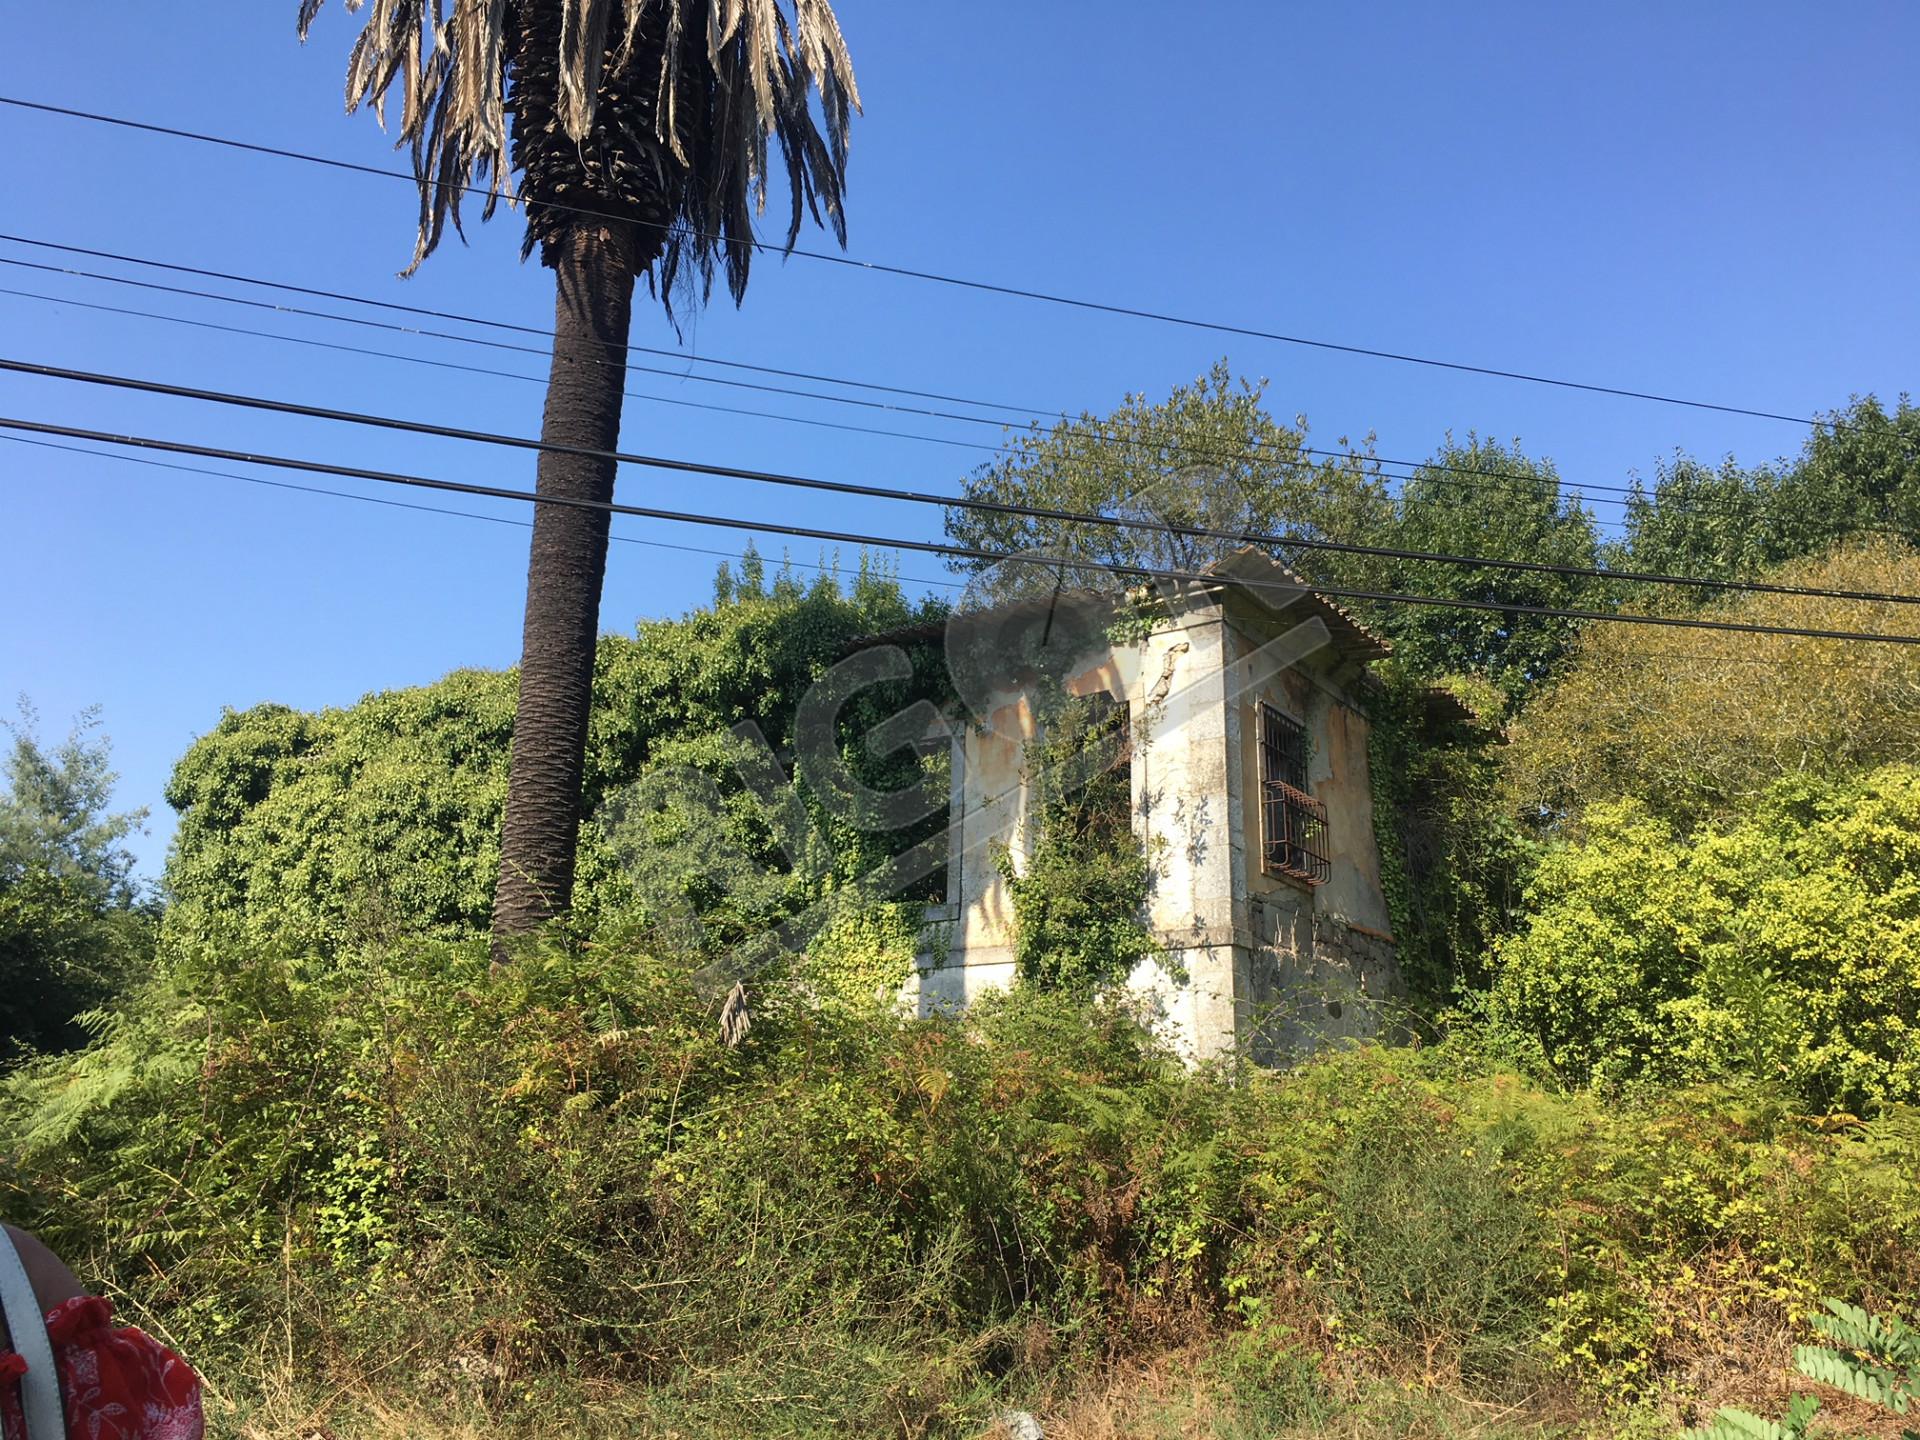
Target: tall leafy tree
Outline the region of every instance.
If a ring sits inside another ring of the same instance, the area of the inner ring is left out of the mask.
[[[1107,415],[1084,414],[1009,435],[1003,455],[963,481],[968,499],[1110,515],[1166,528],[1118,528],[1008,512],[950,509],[945,523],[949,535],[963,545],[993,550],[1040,551],[1070,563],[1063,572],[1070,581],[1089,572],[1072,569],[1074,560],[1121,571],[1202,568],[1235,547],[1236,540],[1179,533],[1179,527],[1373,541],[1391,521],[1391,502],[1375,467],[1361,451],[1318,461],[1307,453],[1304,421],[1291,428],[1276,421],[1264,406],[1265,383],[1237,380],[1224,359],[1189,385],[1175,386],[1163,401],[1132,394]],[[1286,555],[1317,577],[1346,576],[1351,567],[1324,553],[1304,550]]]
[[[1575,576],[1482,569],[1439,561],[1397,560],[1392,587],[1401,593],[1480,602],[1506,608],[1485,609],[1395,605],[1374,616],[1406,664],[1427,675],[1476,674],[1491,680],[1517,704],[1558,666],[1577,630],[1577,622],[1529,614],[1517,607],[1603,608],[1611,602],[1596,581]],[[1552,461],[1529,457],[1518,447],[1470,435],[1464,443],[1450,439],[1406,481],[1399,495],[1399,521],[1392,544],[1412,551],[1545,562],[1590,568],[1598,562],[1598,539],[1593,517],[1576,494],[1564,493]]]
[[[1810,433],[1795,464],[1784,474],[1770,509],[1776,538],[1774,562],[1820,552],[1838,541],[1873,534],[1891,534],[1910,539],[1920,528],[1920,409],[1903,396],[1891,413],[1876,397],[1867,396],[1823,417]]]
[[[1920,409],[1903,397],[1891,411],[1869,395],[1825,416],[1809,435],[1797,458],[1748,469],[1727,458],[1716,471],[1683,454],[1660,468],[1652,486],[1638,488],[1627,502],[1627,539],[1619,559],[1633,568],[1723,578],[1748,578],[1775,566],[1862,538],[1895,537],[1913,544],[1920,535]],[[1687,597],[1657,597],[1668,606]],[[1701,592],[1691,598],[1706,601],[1712,592]]]
[[[47,748],[36,739],[33,708],[22,700],[19,721],[7,726],[14,742],[0,767],[0,978],[0,1062],[30,1051],[72,1045],[82,1038],[74,1017],[109,1000],[137,975],[151,951],[152,923],[132,877],[133,857],[123,842],[140,828],[146,812],[115,813],[109,810],[114,779],[106,740],[94,737],[98,715],[87,711],[63,743]]]
[[[1777,534],[1767,510],[1780,481],[1771,471],[1743,469],[1730,456],[1716,469],[1682,453],[1659,466],[1651,488],[1636,480],[1625,504],[1626,536],[1609,560],[1621,568],[1723,579],[1752,577],[1777,558]],[[1658,603],[1689,599],[1657,586],[1656,592],[1640,598]]]
[[[718,270],[736,302],[743,298],[755,249],[754,216],[765,207],[771,152],[776,150],[790,189],[788,250],[808,213],[845,244],[843,196],[849,117],[860,104],[849,53],[828,0],[641,0],[451,0],[372,0],[346,72],[348,110],[370,104],[379,120],[397,99],[399,141],[409,146],[421,200],[415,267],[435,248],[469,188],[485,190],[485,218],[511,183],[526,211],[525,255],[537,252],[556,277],[556,319],[536,490],[546,500],[604,502],[613,496],[615,464],[588,453],[618,444],[632,295],[641,274],[663,303],[705,301]],[[606,511],[560,503],[537,505],[530,557],[519,690],[493,920],[497,957],[509,939],[566,909],[573,887],[594,655],[610,520]],[[324,0],[300,0],[299,31],[303,40]]]

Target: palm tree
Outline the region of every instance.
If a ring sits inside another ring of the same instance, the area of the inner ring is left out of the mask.
[[[459,231],[462,193],[485,191],[485,219],[514,179],[527,216],[523,258],[536,248],[556,279],[556,318],[541,440],[538,496],[606,502],[614,494],[615,464],[578,453],[617,447],[634,283],[642,273],[665,306],[708,299],[718,265],[737,304],[743,297],[755,248],[753,217],[765,208],[771,140],[777,144],[791,193],[789,252],[808,212],[845,246],[843,198],[849,117],[860,105],[849,54],[828,0],[450,0],[375,0],[347,63],[347,110],[369,103],[384,127],[386,104],[399,98],[398,143],[408,145],[420,194],[419,234],[409,274],[437,247],[449,217]],[[537,504],[529,564],[519,693],[492,926],[496,961],[512,939],[566,909],[571,899],[599,609],[609,534],[606,510]],[[298,25],[303,42],[323,0],[301,0]],[[817,90],[824,136],[810,104]]]

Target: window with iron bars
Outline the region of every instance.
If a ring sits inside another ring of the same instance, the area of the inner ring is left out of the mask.
[[[1317,885],[1329,879],[1331,867],[1328,851],[1326,807],[1308,792],[1308,735],[1303,725],[1263,702],[1258,707],[1260,755],[1262,866],[1267,873],[1288,875]]]

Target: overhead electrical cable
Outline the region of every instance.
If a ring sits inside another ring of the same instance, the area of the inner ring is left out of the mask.
[[[544,377],[377,349],[348,345],[249,327],[224,325],[216,322],[0,286],[0,294],[55,305],[68,305],[97,312],[164,322],[221,333],[245,336],[358,356],[543,385],[547,383]],[[759,418],[813,427],[942,445],[987,454],[1008,454],[1011,447],[912,432],[849,424],[740,407],[712,404],[627,389],[622,392],[626,397],[652,403]],[[1401,464],[1410,462],[1384,461],[1374,457],[1353,455],[1348,452],[1314,451],[1302,446],[1303,452],[1338,456],[1374,464]],[[200,292],[180,292],[174,287],[162,286],[146,287],[144,282],[126,281],[134,285],[176,293],[197,294],[209,299],[233,299]],[[1206,452],[1203,458],[1216,461],[1253,457],[1249,451],[1231,455],[1221,452]],[[66,274],[82,273],[38,266],[0,256],[0,265],[19,265]],[[1270,461],[1311,471],[1315,467],[1291,458],[1274,456]],[[537,354],[532,347],[500,345],[496,342],[477,342],[492,347]],[[777,389],[775,393],[833,400],[841,398]],[[411,335],[434,334],[403,327],[372,324]],[[355,317],[321,316],[357,324],[370,324]],[[258,302],[237,302],[274,310],[283,309]],[[1103,443],[1145,443],[1102,437]],[[1594,519],[1596,525],[1618,526],[1621,522]],[[1385,479],[1412,478],[1384,471]],[[970,420],[976,417],[949,415],[942,418]],[[1197,453],[1178,446],[1175,453]],[[704,381],[706,376],[675,377]],[[441,335],[435,338],[462,339],[467,338]],[[96,276],[87,278],[116,279],[120,277]],[[769,388],[746,384],[749,389]],[[318,312],[296,311],[291,313],[313,314]],[[1471,485],[1467,488],[1497,488]],[[669,373],[655,370],[648,373]],[[724,384],[743,383],[720,381]],[[919,411],[909,413],[938,413]]]
[[[354,492],[165,461],[138,454],[122,454],[15,435],[0,435],[0,441],[79,455],[102,460],[225,479],[287,491],[360,502],[420,513],[472,520],[529,530],[533,522],[467,510],[458,510]],[[610,532],[610,541],[657,549],[743,561],[749,557],[741,552],[685,545]],[[856,567],[801,561],[788,556],[782,564],[839,575],[857,575],[862,572]],[[895,576],[900,582],[962,590],[966,582],[943,578]]]
[[[1336,460],[1355,461],[1377,467],[1401,467],[1408,471],[1380,469],[1382,477],[1403,482],[1420,474],[1438,480],[1447,476],[1471,476],[1510,481],[1530,487],[1539,494],[1559,493],[1563,483],[1571,494],[1590,499],[1598,492],[1612,492],[1626,498],[1602,502],[1626,507],[1647,493],[1643,486],[1618,486],[1595,482],[1562,481],[1559,477],[1446,463],[1433,459],[1417,461],[1300,445],[1298,453]],[[43,265],[1,257],[0,263],[62,275],[101,281],[244,306],[420,336],[547,356],[545,348],[504,344],[461,335],[375,321],[292,306],[274,305],[208,291],[162,285],[70,267]],[[207,274],[265,288],[285,289],[291,293],[318,294],[346,302],[444,318],[456,321],[550,337],[551,331],[389,302],[249,277],[228,275],[134,257],[0,234],[0,239],[52,249],[105,257],[130,263]],[[629,345],[609,347],[686,359],[695,363],[719,364],[746,370],[761,370],[780,375],[799,375],[837,385],[927,395],[981,407],[1023,411],[1029,415],[1066,420],[1065,412],[954,397],[939,397],[935,392],[899,391],[897,387],[878,386],[870,382],[757,366],[738,361],[708,360],[673,351]],[[785,387],[767,387],[656,369],[649,372],[685,379],[842,404],[848,404],[1007,429],[1006,423],[984,417],[910,407],[883,405],[855,398],[795,390]],[[1663,502],[1668,513],[1710,514],[1719,513],[1718,497],[1696,496]],[[1172,447],[1174,452],[1194,455],[1204,462],[1217,463],[1256,458],[1255,450],[1198,452],[1185,447]],[[1106,443],[1166,449],[1134,436],[1118,435],[1083,417],[1078,423],[1092,427],[1095,437]],[[846,427],[858,433],[876,433],[963,448],[972,443],[911,432],[879,431],[864,427]],[[823,426],[833,423],[734,407],[711,406],[705,408],[783,420],[802,425]],[[1920,538],[1902,530],[1880,529],[1864,532],[1858,527],[1834,527],[1822,532],[1839,539],[1863,533],[1889,533],[1916,542]],[[1292,456],[1268,456],[1269,461],[1309,472],[1315,468]],[[191,325],[203,325],[212,323],[131,310],[127,313]],[[1480,489],[1501,493],[1507,486],[1473,484],[1461,479],[1450,482],[1459,488]],[[632,391],[625,392],[633,397],[697,408],[699,402],[673,401]],[[1593,515],[1593,523],[1600,528],[1628,529],[1626,520],[1610,520]],[[233,327],[243,333],[302,343],[320,344],[266,332]],[[976,448],[987,453],[1007,453],[1010,447],[979,444]],[[369,350],[369,354],[401,360],[414,358]],[[25,292],[10,292],[29,298],[40,298]],[[83,306],[91,302],[72,301]],[[482,371],[478,373],[507,373]]]
[[[78,255],[231,283],[353,304],[421,318],[442,320],[552,340],[551,328],[407,304],[350,293],[266,279],[0,232],[0,240],[20,245]],[[607,348],[713,366],[805,380],[929,400],[1040,415],[1050,413],[1028,407],[780,367],[693,354],[685,351],[628,342],[604,342]],[[59,273],[139,285],[139,281],[66,267],[45,267]],[[247,304],[236,297],[183,288],[174,292]],[[340,320],[351,319],[322,312],[296,312]],[[411,327],[394,327],[413,333],[434,334]],[[537,353],[550,353],[547,346]]]
[[[531,346],[329,313],[296,306],[277,304],[51,266],[0,257],[0,264],[127,285],[137,288],[213,300],[279,314],[332,321],[385,331],[549,358],[550,347]],[[885,402],[706,375],[626,361],[625,369],[679,380],[829,402],[888,412],[958,420],[1004,428],[1002,421]]]
[[[531,522],[474,512],[420,504],[364,494],[158,460],[143,454],[121,454],[15,435],[0,435],[0,439],[9,443],[67,452],[92,458],[230,480],[283,490],[455,518],[471,519],[524,529],[531,528]],[[1777,668],[1805,664],[1783,656],[1737,656],[1656,650],[1635,650],[1635,658],[1669,659],[1694,663],[1764,665]],[[746,553],[646,539],[612,532],[609,538],[615,542],[741,561],[748,559]],[[862,572],[856,567],[799,561],[787,556],[781,564],[841,575],[856,575]],[[965,589],[968,582],[926,577],[896,576],[907,583],[956,589]],[[1881,662],[1823,659],[1821,666],[1850,669],[1884,669]]]
[[[524,437],[246,395],[0,358],[0,370],[323,420],[539,452],[561,453],[651,468],[873,498],[1015,515],[1023,518],[1266,545],[1284,549],[1326,551],[1477,568],[1742,592],[1802,595],[1877,603],[1920,603],[1920,596],[1835,590],[1752,581],[1676,575],[1425,551],[1238,529],[1174,525],[1167,522],[916,491],[638,453],[554,444]]]
[[[154,320],[221,333],[251,337],[352,355],[543,385],[549,383],[545,377],[316,339],[162,313],[0,287],[0,294],[127,317]],[[625,398],[677,407],[770,420],[879,437],[906,439],[980,452],[997,453],[1003,448],[988,444],[784,414],[741,407],[720,405],[626,389],[622,392]],[[0,264],[13,263],[0,256]]]
[[[193,266],[0,232],[0,241],[380,309],[422,317],[509,331],[552,340],[550,329]],[[608,348],[817,382],[1016,413],[1038,420],[1086,422],[1059,409],[915,390],[844,377],[770,367],[624,342],[609,342]],[[472,337],[275,304],[270,305],[216,292],[169,286],[65,266],[44,266],[0,257],[0,263],[198,298],[463,343],[489,344]],[[1538,487],[1563,483],[1534,473],[1364,455],[1360,458],[1379,465],[1515,481]],[[906,412],[969,423],[1006,427],[1009,423],[987,417],[911,409]],[[1584,493],[1607,491],[1630,495],[1639,492],[1639,487],[1565,482]],[[1302,446],[1299,452],[1332,459],[1353,458],[1357,452]],[[848,398],[815,393],[780,391],[835,403],[859,403]],[[1139,438],[1100,431],[1096,421],[1095,432],[1119,444],[1140,444]],[[495,346],[544,356],[550,353],[546,347]],[[1211,452],[1203,457],[1217,460],[1242,456]],[[683,379],[703,378],[674,371]]]
[[[746,241],[758,251],[792,255],[848,268],[1080,310],[1411,365],[1811,427],[1820,422],[1812,418],[1735,405],[1343,343],[1060,294],[753,240]],[[421,183],[414,174],[158,124],[0,95],[1,105],[351,172]],[[543,208],[623,224],[642,224],[629,216],[618,216],[544,199],[531,202]],[[488,187],[436,181],[449,190],[491,197]],[[718,241],[720,237],[693,232],[693,238]]]
[[[1053,572],[1087,572],[1215,586],[1227,583],[1295,598],[1306,593],[1329,598],[1586,621],[1862,642],[1920,645],[1920,634],[1838,630],[1709,619],[1703,617],[1624,613],[1478,599],[1377,591],[1312,583],[1270,582],[1147,564],[1112,564],[1060,555],[1000,551],[936,541],[872,535],[768,520],[669,510],[572,496],[541,495],[517,489],[450,480],[35,421],[19,417],[0,417],[1,429],[283,469],[521,502],[562,506],[668,522],[812,539],[876,549],[908,550],[988,563],[1027,564]]]
[[[336,301],[451,322],[505,330],[552,340],[551,329],[302,285],[0,232],[0,241]],[[713,365],[1020,414],[1037,420],[1062,421],[1080,419],[1061,409],[916,390],[852,378],[779,368],[624,342],[609,342],[607,348],[678,359],[693,364]],[[384,325],[359,317],[256,302],[218,292],[162,285],[68,266],[41,265],[0,257],[0,263],[57,274],[149,289],[191,297],[466,343],[484,343],[469,337],[405,326]],[[1431,469],[1495,479],[1510,479],[1536,485],[1553,483],[1534,473],[1435,464],[1432,460],[1414,461],[1366,455],[1361,457],[1376,464]],[[1351,458],[1356,452],[1301,446],[1301,453],[1336,459]],[[915,411],[953,420],[1006,425],[986,417]],[[1578,487],[1584,490],[1616,490],[1626,494],[1631,488],[1596,484]],[[1117,443],[1138,444],[1137,438],[1106,433],[1102,436]],[[516,351],[546,355],[548,349],[511,346]],[[842,398],[795,391],[816,399],[836,401]]]
[[[1758,581],[1700,577],[1413,550],[1295,535],[1201,526],[1170,525],[1166,522],[865,484],[640,453],[556,444],[532,438],[221,391],[0,358],[0,370],[269,412],[539,452],[560,453],[623,464],[811,490],[1068,523],[1320,551],[1499,570],[1741,592],[1797,594],[1880,603],[1920,603],[1920,596],[1821,590]]]
[[[0,357],[0,369],[53,379],[447,439],[794,488],[1069,523],[1271,546],[1533,574],[1543,574],[1736,592],[1800,595],[1877,603],[1920,604],[1920,595],[1828,590],[1758,581],[1688,576],[1415,550],[1303,536],[1197,526],[874,485],[631,452],[558,444],[532,438],[280,400]]]
[[[618,343],[608,348],[865,389],[917,396],[1065,422],[1072,419],[1103,443],[1191,455],[1206,463],[1262,459],[1260,449],[1200,452],[1189,447],[1157,445],[1149,439],[1112,432],[1090,417],[1069,417],[1066,412],[880,385],[873,382],[690,355],[684,352]],[[1624,498],[1595,502],[1625,507],[1649,494],[1645,486],[1564,480],[1554,475],[1453,464],[1432,458],[1417,461],[1354,451],[1299,445],[1298,454],[1377,467],[1382,478],[1404,482],[1422,475],[1437,480],[1454,475],[1514,482],[1543,495],[1550,493],[1589,499],[1606,492]],[[397,333],[546,357],[550,350],[295,306],[257,301],[201,289],[166,285],[67,266],[46,265],[0,256],[3,265]],[[551,330],[331,291],[0,233],[0,240],[112,260],[429,317],[551,338]],[[1012,430],[1011,423],[982,416],[887,404],[778,386],[766,386],[644,366],[629,366],[647,373],[787,396]],[[94,308],[146,318],[316,346],[327,343],[244,327],[219,327],[210,322],[146,311],[129,310],[19,291],[5,291],[18,297]],[[849,430],[1005,455],[1012,447],[873,427],[841,426]],[[738,407],[708,406],[628,390],[632,398],[822,427],[835,423]],[[1719,514],[1719,496],[1689,496],[1662,502],[1668,513]],[[418,364],[451,364],[387,352],[338,347],[348,352]],[[1826,532],[1838,538],[1864,533],[1889,533],[1920,542],[1920,537],[1892,529],[1863,532],[1857,527],[1834,527]],[[1268,461],[1311,472],[1315,467],[1292,456],[1266,455]],[[1456,487],[1501,493],[1509,487],[1454,480]],[[1604,528],[1626,528],[1626,521],[1593,517],[1593,523]],[[471,367],[474,372],[528,380],[535,378]]]

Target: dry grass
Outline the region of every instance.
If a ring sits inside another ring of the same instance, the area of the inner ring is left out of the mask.
[[[1785,1320],[1749,1317],[1745,1326],[1720,1329],[1714,1342],[1686,1356],[1648,1408],[1673,1430],[1704,1425],[1724,1406],[1732,1406],[1763,1417],[1778,1417],[1795,1394],[1814,1394],[1822,1403],[1816,1428],[1837,1436],[1857,1437],[1861,1440],[1899,1440],[1913,1421],[1809,1380],[1792,1367],[1793,1348],[1809,1339],[1805,1327]]]
[[[1379,1363],[1298,1354],[1291,1367],[1262,1382],[1239,1376],[1230,1362],[1229,1342],[1199,1341],[1117,1362],[1076,1384],[1066,1375],[1033,1409],[1048,1440],[1297,1440],[1326,1436],[1358,1440],[1525,1440],[1599,1433],[1572,1395],[1544,1390],[1507,1403],[1480,1399],[1457,1390],[1388,1377]],[[1009,1440],[1011,1430],[996,1424],[980,1440]]]

